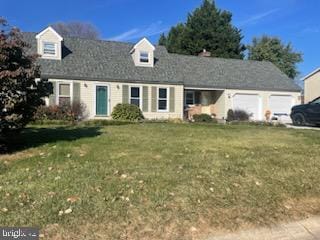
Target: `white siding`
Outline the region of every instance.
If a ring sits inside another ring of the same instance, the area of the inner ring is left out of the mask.
[[[134,46],[134,50],[132,54],[132,57],[135,64],[135,66],[142,67],[154,67],[154,46],[146,39],[142,39],[139,43]],[[141,63],[140,60],[140,53],[141,51],[146,52],[149,54],[149,62],[147,63]]]
[[[183,85],[171,85],[149,84],[123,83],[115,82],[95,81],[73,80],[49,79],[52,81],[57,81],[76,82],[80,83],[81,100],[86,106],[88,113],[88,117],[91,119],[101,119],[101,117],[95,117],[95,87],[100,84],[109,86],[109,100],[108,109],[111,114],[112,110],[117,104],[122,103],[122,85],[135,86],[148,86],[148,100],[149,112],[143,112],[146,119],[156,119],[183,118]],[[151,112],[151,86],[166,87],[168,88],[173,87],[175,88],[175,112]]]
[[[145,87],[146,85],[148,88],[148,111],[143,113],[146,119],[156,119],[183,118],[184,92],[184,87],[181,85],[144,84],[128,83],[97,81],[75,80],[51,79],[49,81],[70,82],[80,82],[81,100],[86,106],[88,113],[88,118],[93,119],[100,118],[95,116],[95,86],[98,84],[108,85],[109,89],[109,103],[108,107],[110,114],[113,108],[119,103],[122,103],[122,85]],[[281,96],[292,96],[294,105],[301,104],[300,98],[300,93],[294,92],[257,91],[253,90],[238,90],[234,89],[230,90],[226,89],[219,97],[215,104],[217,111],[217,118],[221,119],[227,117],[227,111],[232,108],[232,97],[236,94],[256,94],[260,96],[262,109],[262,117],[264,120],[264,116],[267,110],[270,110],[270,96],[274,95]],[[152,86],[168,88],[173,87],[175,88],[175,112],[151,112],[151,92]]]
[[[226,96],[225,91],[222,92],[222,93],[220,91],[217,92],[218,96],[217,95],[218,98],[215,104],[216,112],[217,116],[215,116],[219,119],[221,119],[225,118],[226,114],[225,116],[226,109],[225,111],[226,107],[225,105],[226,103]],[[219,95],[220,93],[222,94],[220,95]]]
[[[311,76],[306,79],[305,78],[304,84],[305,88],[304,86],[305,103],[307,103],[319,97],[320,97],[320,71]]]
[[[49,42],[53,43],[57,45],[57,55],[55,56],[51,56],[45,55],[47,56],[42,56],[42,58],[46,58],[50,59],[61,60],[62,56],[62,43],[55,33],[48,29],[41,35],[39,39],[37,39],[37,48],[38,54],[43,55],[43,42]]]

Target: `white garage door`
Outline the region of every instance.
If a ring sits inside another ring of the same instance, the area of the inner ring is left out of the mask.
[[[294,104],[292,96],[270,95],[269,104],[270,110],[272,114],[277,116],[284,115],[290,115],[291,109]]]
[[[254,120],[260,120],[261,116],[261,103],[260,98],[258,95],[244,94],[235,94],[233,98],[233,109],[236,110],[244,110],[250,114],[251,114],[251,119]]]

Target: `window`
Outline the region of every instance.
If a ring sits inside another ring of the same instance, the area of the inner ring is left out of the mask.
[[[46,55],[56,55],[56,44],[54,43],[44,42],[43,45],[43,54]]]
[[[187,91],[185,94],[185,104],[188,105],[194,105],[195,103],[195,92],[193,91]]]
[[[70,85],[71,84],[64,84],[60,83],[59,86],[58,91],[59,89],[58,96],[59,105],[70,104],[71,102]]]
[[[320,104],[320,98],[316,99],[315,100],[310,103],[312,104]]]
[[[140,62],[143,63],[149,63],[149,53],[147,52],[140,52]]]
[[[167,88],[159,88],[158,91],[158,110],[160,111],[164,111],[168,110],[168,99]]]
[[[130,90],[130,104],[136,105],[136,106],[140,107],[140,88],[138,87],[131,87]]]

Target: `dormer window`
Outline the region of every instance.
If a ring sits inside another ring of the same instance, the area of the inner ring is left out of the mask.
[[[54,43],[48,42],[44,42],[43,45],[43,54],[46,55],[55,56],[56,54],[56,44]]]
[[[154,67],[155,61],[154,62],[154,57],[155,47],[145,38],[144,38],[138,42],[131,50],[130,53],[133,59],[134,63],[136,67]]]
[[[49,26],[49,27],[43,30],[43,31],[36,35],[37,43],[37,53],[42,57],[40,58],[55,60],[61,60],[62,58],[63,39],[53,28]]]
[[[143,63],[149,63],[149,54],[150,53],[146,52],[142,51],[144,52],[140,52],[140,62]]]

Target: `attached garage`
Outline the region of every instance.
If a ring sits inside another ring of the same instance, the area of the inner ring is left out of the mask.
[[[243,110],[247,112],[251,115],[251,119],[254,120],[260,120],[262,119],[262,115],[261,113],[262,109],[261,98],[259,95],[255,94],[235,94],[233,97],[233,110]]]
[[[291,112],[291,108],[292,108],[294,104],[294,100],[293,96],[287,95],[271,95],[269,99],[269,107],[272,115],[277,116],[281,116],[285,115],[289,116]]]

